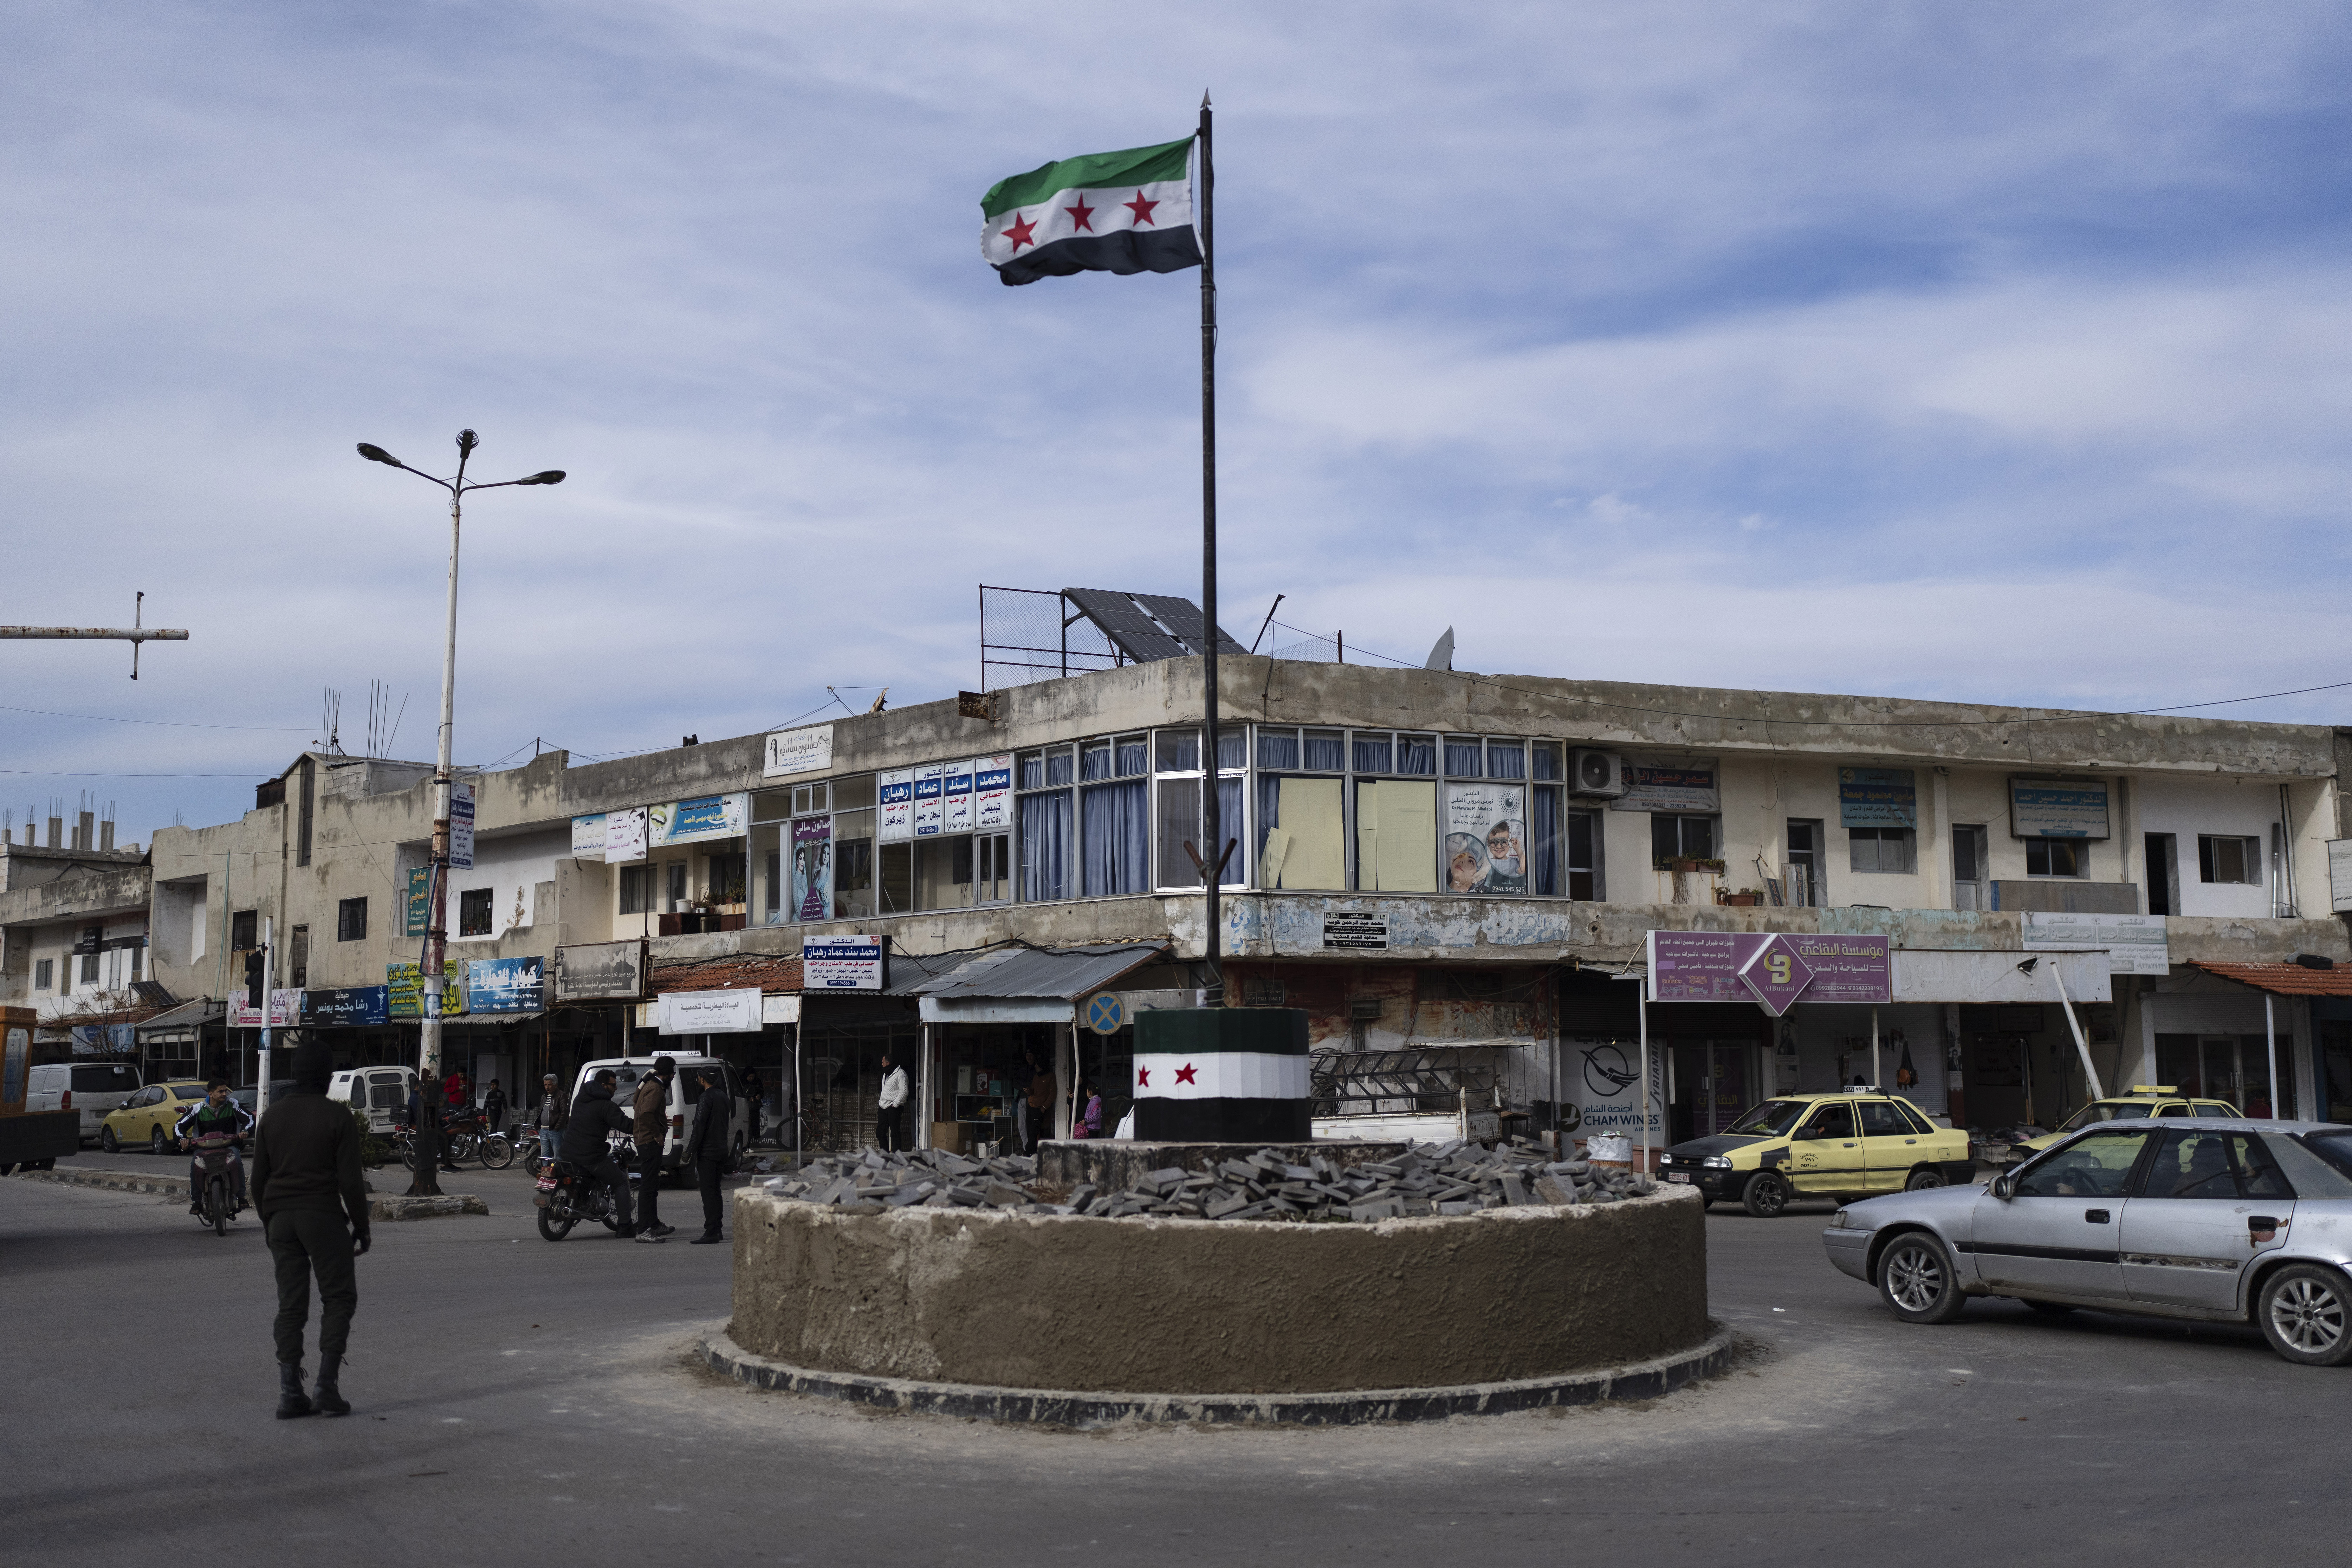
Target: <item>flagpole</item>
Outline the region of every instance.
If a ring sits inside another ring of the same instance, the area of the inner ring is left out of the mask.
[[[1206,914],[1204,1005],[1222,1006],[1224,1003],[1221,954],[1221,891],[1223,837],[1219,797],[1219,668],[1217,593],[1214,358],[1217,324],[1213,267],[1212,110],[1208,94],[1203,92],[1197,131],[1199,225],[1202,259],[1202,588],[1204,677],[1203,842],[1202,857]]]

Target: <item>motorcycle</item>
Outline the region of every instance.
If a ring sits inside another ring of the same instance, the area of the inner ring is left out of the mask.
[[[234,1151],[236,1141],[225,1133],[208,1133],[194,1141],[194,1156],[201,1173],[201,1221],[213,1227],[217,1235],[226,1237],[234,1215],[242,1208],[235,1200]]]
[[[595,1181],[587,1169],[559,1158],[542,1168],[536,1179],[534,1204],[538,1211],[537,1226],[542,1237],[551,1242],[564,1240],[580,1222],[595,1221],[616,1232],[621,1228],[612,1192]],[[627,1146],[625,1140],[616,1136],[611,1141],[615,1152]]]

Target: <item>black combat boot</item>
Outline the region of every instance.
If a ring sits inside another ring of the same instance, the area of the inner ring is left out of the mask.
[[[312,1404],[303,1390],[303,1373],[299,1362],[279,1363],[281,1393],[276,1414],[278,1418],[284,1419],[305,1416],[313,1413]]]
[[[329,1416],[339,1416],[350,1413],[352,1406],[339,1393],[338,1378],[341,1356],[322,1354],[314,1392],[313,1402],[317,1410]]]

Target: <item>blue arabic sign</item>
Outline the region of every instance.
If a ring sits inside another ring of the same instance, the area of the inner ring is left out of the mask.
[[[389,1021],[389,991],[387,986],[308,989],[303,992],[301,1020],[306,1026],[360,1026],[383,1025]]]
[[[1878,826],[1910,828],[1916,827],[1916,779],[1914,770],[1848,767],[1839,771],[1841,821],[1843,827]]]
[[[514,958],[473,960],[467,965],[466,988],[467,1014],[505,1014],[539,1012],[543,1009],[543,959],[538,956]]]

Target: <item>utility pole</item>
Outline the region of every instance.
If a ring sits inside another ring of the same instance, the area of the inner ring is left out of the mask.
[[[460,458],[455,477],[446,480],[409,467],[379,447],[362,442],[356,449],[362,458],[416,474],[449,492],[451,527],[440,719],[434,786],[434,822],[431,848],[429,922],[422,972],[418,1098],[421,1110],[415,1133],[415,1167],[409,1195],[438,1195],[443,983],[446,971],[446,912],[452,808],[455,667],[463,497],[480,489],[559,484],[566,478],[563,470],[546,470],[517,480],[485,483],[467,479],[464,469],[479,439],[472,429],[464,429],[456,437]]]

